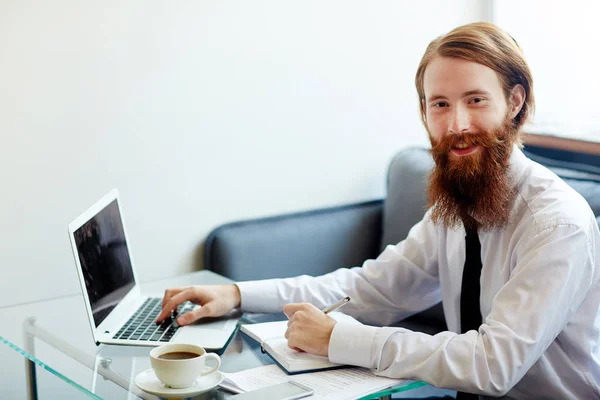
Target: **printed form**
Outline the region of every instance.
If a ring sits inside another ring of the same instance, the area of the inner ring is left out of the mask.
[[[220,386],[237,393],[255,390],[291,380],[312,388],[315,392],[311,399],[327,400],[338,399],[356,399],[371,393],[409,382],[409,381],[376,376],[368,369],[355,367],[351,368],[330,370],[289,376],[276,365],[269,365],[234,373],[224,373],[224,379]]]

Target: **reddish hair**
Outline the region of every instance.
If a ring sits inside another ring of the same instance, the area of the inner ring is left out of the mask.
[[[513,126],[519,131],[528,118],[532,116],[535,107],[532,76],[521,49],[513,38],[494,24],[483,22],[479,22],[460,26],[450,32],[433,40],[428,46],[420,62],[416,75],[415,82],[419,98],[421,118],[426,128],[426,116],[424,86],[424,72],[429,63],[437,56],[457,58],[481,64],[490,68],[496,72],[501,82],[504,91],[505,99],[509,98],[511,90],[518,84],[523,86],[526,96],[525,101],[519,113],[513,120]]]

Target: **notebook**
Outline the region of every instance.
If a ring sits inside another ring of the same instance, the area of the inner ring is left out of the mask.
[[[330,362],[328,358],[297,351],[289,348],[285,336],[288,320],[283,321],[269,322],[254,324],[242,324],[239,330],[261,344],[262,350],[268,354],[285,372],[291,375],[301,373],[345,367],[345,365]],[[345,314],[337,312],[333,312],[328,315],[339,321],[349,322],[360,324],[357,320]]]
[[[162,307],[162,294],[151,296],[142,295],[136,280],[133,259],[122,216],[118,191],[114,189],[93,205],[69,225],[69,235],[89,321],[94,339],[97,345],[101,343],[121,345],[156,346],[166,343],[190,343],[212,350],[219,350],[225,346],[235,331],[238,318],[225,318],[208,320],[181,327],[172,321],[168,320],[157,326],[155,320]],[[188,302],[179,308],[181,314],[199,307]]]

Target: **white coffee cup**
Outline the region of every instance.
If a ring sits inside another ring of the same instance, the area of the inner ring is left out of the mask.
[[[211,353],[207,353],[203,347],[190,344],[177,344],[165,344],[155,348],[150,351],[151,364],[158,379],[166,386],[173,388],[184,388],[188,387],[194,383],[198,377],[208,375],[217,371],[221,364],[221,359],[217,354]],[[209,369],[204,369],[207,358],[216,360],[216,366]]]

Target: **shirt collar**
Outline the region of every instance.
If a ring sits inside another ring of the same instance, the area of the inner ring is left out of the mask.
[[[519,147],[514,143],[511,155],[509,160],[509,164],[508,173],[513,186],[518,192],[521,186],[527,175],[528,171],[528,159]]]

